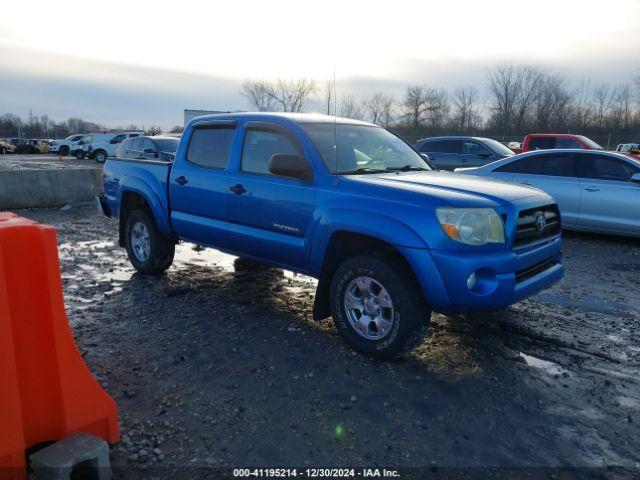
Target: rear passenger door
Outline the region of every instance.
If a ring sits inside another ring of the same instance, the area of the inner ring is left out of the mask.
[[[270,173],[268,167],[271,157],[276,154],[294,154],[305,158],[303,148],[291,132],[282,126],[271,122],[246,122],[239,169],[230,173],[229,183],[231,192],[229,199],[229,237],[230,247],[237,253],[295,268],[307,269],[309,247],[309,230],[313,215],[315,189],[312,182],[278,176]]]
[[[430,162],[438,169],[451,171],[455,168],[462,166],[461,162],[462,150],[462,140],[446,139],[442,139],[440,140],[434,140],[425,142],[420,148],[420,152],[428,154]]]
[[[228,175],[227,168],[236,131],[234,122],[216,122],[194,127],[191,134],[185,155],[176,157],[171,172],[169,182],[169,194],[172,226],[179,238],[223,249],[228,246]]]
[[[525,157],[514,161],[498,169],[503,172],[512,174],[511,182],[541,189],[552,196],[560,208],[563,225],[567,226],[576,225],[580,206],[580,183],[577,170],[575,156],[571,153],[553,153],[549,152]]]
[[[626,232],[640,234],[640,185],[630,181],[631,176],[636,173],[640,173],[640,168],[620,158],[598,154],[586,154],[579,154],[580,160],[579,164],[581,177],[580,182],[582,198],[578,222],[581,226],[609,232]]]

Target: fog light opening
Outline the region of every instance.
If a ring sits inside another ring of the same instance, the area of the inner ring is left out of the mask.
[[[468,278],[466,283],[469,290],[473,290],[476,285],[477,281],[477,276],[475,272],[473,272]]]

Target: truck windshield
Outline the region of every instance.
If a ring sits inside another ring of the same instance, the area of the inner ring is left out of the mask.
[[[604,148],[594,141],[587,137],[582,135],[578,135],[578,138],[592,149],[597,150],[604,150]]]
[[[402,140],[381,127],[363,125],[324,123],[302,123],[301,126],[309,136],[316,147],[328,169],[333,174],[356,174],[377,173],[391,171],[432,170],[423,158]]]

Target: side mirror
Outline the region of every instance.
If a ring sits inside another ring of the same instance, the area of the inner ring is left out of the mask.
[[[635,173],[630,177],[630,181],[634,182],[635,183],[640,184],[640,173]]]
[[[431,162],[428,155],[425,153],[420,153],[420,155],[427,164],[432,170],[437,170],[437,169]]]
[[[295,178],[304,181],[310,181],[312,178],[312,172],[310,167],[306,160],[297,155],[287,154],[273,154],[269,161],[269,170],[272,174],[286,177]]]

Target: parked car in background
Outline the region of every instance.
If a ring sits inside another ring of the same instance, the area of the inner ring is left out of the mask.
[[[640,237],[640,160],[632,155],[590,150],[558,150],[529,152],[495,162],[479,168],[456,169],[456,173],[461,173],[492,178],[538,188],[553,196],[560,208],[565,229]]]
[[[16,149],[17,149],[15,145],[4,140],[0,139],[0,154],[16,153]]]
[[[44,154],[49,153],[50,147],[47,140],[39,139],[30,139],[24,141],[18,145],[16,149],[16,153],[21,154]]]
[[[68,156],[71,152],[71,145],[76,142],[80,140],[85,134],[74,134],[69,136],[64,139],[60,139],[54,140],[50,143],[50,153],[57,154],[63,156]]]
[[[619,144],[616,149],[617,152],[634,154],[635,155],[640,155],[640,144],[636,143],[627,143],[625,144]]]
[[[144,136],[142,137],[131,137],[122,141],[116,149],[115,154],[115,158],[128,159],[145,159],[167,161],[172,161],[175,155],[180,139],[168,136]]]
[[[94,159],[99,163],[105,162],[108,157],[115,157],[116,149],[120,143],[126,139],[143,136],[145,132],[139,131],[132,131],[130,132],[115,132],[99,134],[94,134],[88,138],[82,138],[82,148],[83,156]]]
[[[429,163],[439,170],[453,170],[458,167],[468,167],[480,166],[514,154],[514,152],[502,144],[494,140],[480,137],[456,136],[444,136],[440,137],[432,137],[420,140],[416,143],[415,147],[419,152],[427,154],[429,158]]]
[[[604,148],[592,140],[587,137],[582,135],[564,134],[543,134],[530,134],[524,137],[521,153],[536,150],[562,149],[604,150]]]
[[[186,126],[173,162],[150,159],[108,159],[103,169],[104,196],[98,198],[104,213],[119,220],[119,240],[136,270],[157,275],[171,266],[177,240],[192,242],[319,278],[313,314],[317,320],[332,316],[337,329],[352,348],[376,358],[389,358],[411,347],[421,338],[433,310],[453,312],[500,309],[550,286],[562,277],[560,215],[552,197],[539,190],[431,170],[423,158],[403,140],[383,128],[363,122],[320,115],[260,113],[239,113],[197,117]],[[529,231],[542,214],[549,220],[546,226]]]

